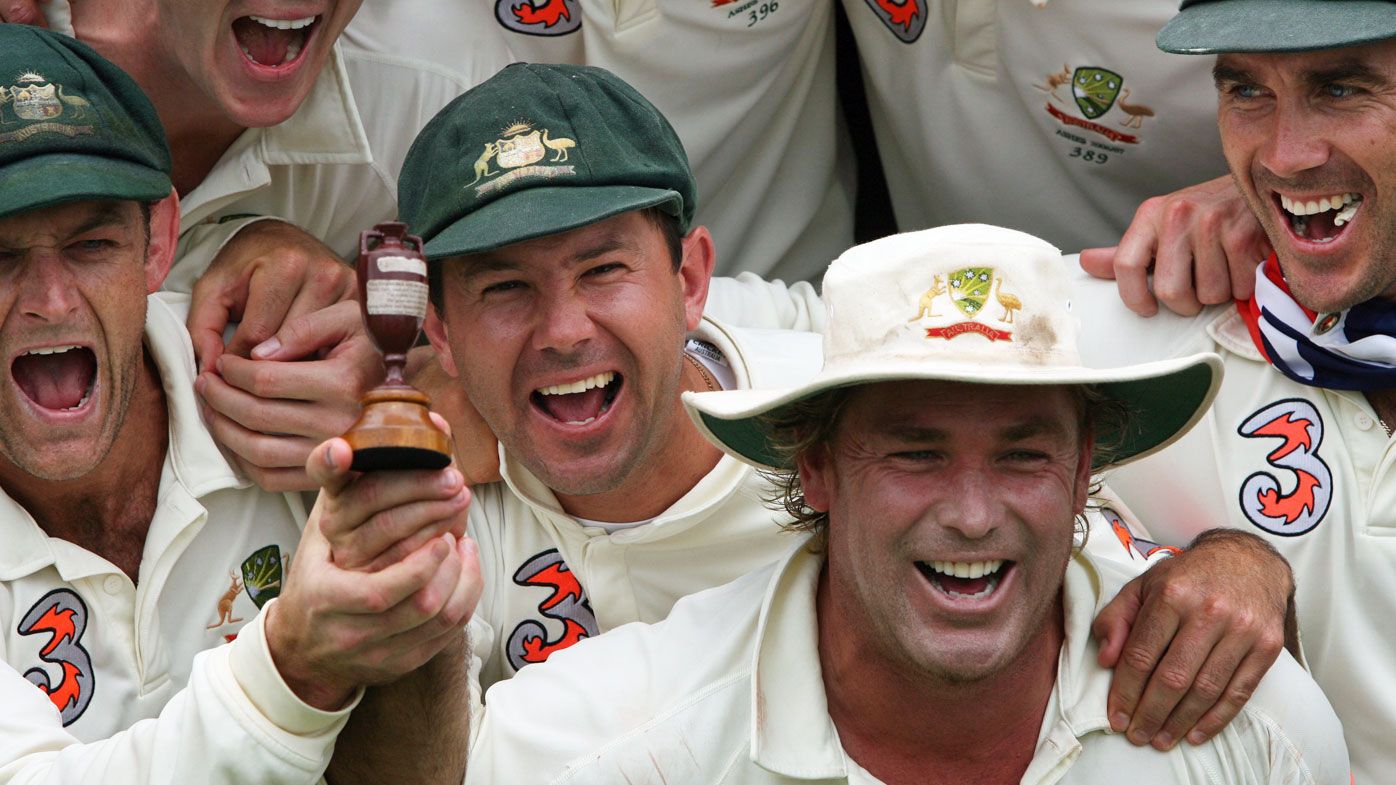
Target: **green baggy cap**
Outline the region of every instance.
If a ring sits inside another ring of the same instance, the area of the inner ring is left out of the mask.
[[[1396,37],[1396,0],[1184,0],[1177,15],[1163,27],[1156,39],[1159,48],[1168,52],[1183,54],[1212,54],[1236,52],[1301,52],[1355,46]]]
[[[148,98],[128,75],[80,41],[41,28],[0,23],[0,218],[62,203],[86,199],[115,199],[148,202],[165,198],[171,191],[171,160],[163,129]]]
[[[681,231],[688,231],[696,206],[696,184],[681,142],[664,116],[632,87],[604,69],[588,66],[515,63],[451,102],[429,122],[410,147],[399,182],[400,215],[424,241],[424,250],[429,259],[479,252],[574,229],[632,210],[658,206],[678,219]]]

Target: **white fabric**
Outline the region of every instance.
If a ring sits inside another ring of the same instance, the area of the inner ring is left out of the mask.
[[[874,776],[848,760],[829,715],[818,656],[815,590],[823,559],[798,546],[784,562],[678,602],[667,620],[657,625],[631,625],[558,655],[490,690],[483,726],[471,747],[467,783],[536,783],[693,782],[750,785],[805,782],[876,783]],[[1336,785],[1347,782],[1347,763],[1338,722],[1318,689],[1294,661],[1283,654],[1238,718],[1206,745],[1181,744],[1168,753],[1137,747],[1109,730],[1105,707],[1111,672],[1098,668],[1090,626],[1097,611],[1134,573],[1080,554],[1068,566],[1065,588],[1066,638],[1059,659],[1057,681],[1035,753],[1021,782],[1030,785],[1101,783],[1126,780],[1143,785],[1166,783]]]
[[[835,94],[833,5],[822,0],[565,0],[566,8],[582,22],[579,30],[562,36],[547,36],[505,31],[507,43],[523,61],[585,64],[607,68],[629,83],[661,110],[681,138],[697,178],[699,199],[696,223],[710,227],[717,247],[717,272],[731,276],[743,270],[792,281],[814,279],[853,239],[853,150],[841,124]],[[452,30],[483,24],[506,31],[493,16],[496,8],[523,7],[521,0],[448,0],[434,16]]]
[[[545,485],[501,450],[503,482],[476,487],[469,515],[470,533],[478,543],[485,590],[471,624],[472,646],[484,687],[511,676],[523,663],[524,639],[537,636],[539,651],[551,651],[571,633],[592,636],[633,621],[655,622],[665,617],[677,598],[724,583],[776,560],[793,538],[777,525],[788,518],[765,507],[760,496],[770,487],[753,470],[726,456],[685,495],[649,524],[609,535],[597,527],[587,527],[563,512],[555,496]],[[719,348],[732,365],[741,387],[764,387],[801,381],[817,371],[820,344],[815,334],[731,329],[706,319],[695,335]],[[572,598],[552,586],[569,575],[576,583]],[[527,575],[540,576],[528,584]]]
[[[1343,719],[1357,783],[1385,783],[1396,769],[1396,751],[1388,738],[1396,723],[1396,657],[1396,628],[1388,622],[1396,608],[1396,453],[1367,400],[1359,393],[1316,389],[1290,381],[1262,360],[1233,306],[1209,309],[1192,319],[1165,313],[1148,320],[1133,315],[1119,301],[1113,282],[1092,280],[1080,272],[1075,283],[1077,309],[1083,320],[1083,356],[1089,364],[1106,365],[1176,356],[1197,351],[1217,351],[1225,363],[1225,380],[1211,412],[1189,435],[1167,450],[1112,474],[1110,483],[1162,540],[1181,543],[1208,526],[1230,526],[1266,537],[1293,566],[1297,587],[1297,608],[1305,661]],[[1298,514],[1292,524],[1262,514],[1267,474],[1279,485],[1276,500]],[[1296,468],[1317,479],[1308,508],[1294,497],[1300,478]],[[1285,422],[1300,423],[1287,430],[1296,437],[1286,455]],[[1254,434],[1268,422],[1273,435]]]
[[[232,575],[241,582],[243,561],[263,547],[276,547],[284,570],[299,539],[306,514],[298,495],[264,493],[240,479],[203,428],[193,391],[194,365],[180,298],[149,297],[145,343],[158,368],[168,401],[170,438],[160,480],[158,505],[146,538],[137,586],[111,562],[70,542],[48,537],[16,501],[0,493],[0,720],[0,783],[142,783],[314,783],[328,763],[334,740],[349,711],[324,713],[301,703],[278,676],[261,632],[262,615],[245,587],[234,588]],[[40,669],[57,691],[75,677],[64,670],[63,662],[90,673],[92,679],[73,705],[83,707],[64,728],[53,703],[21,674]],[[78,630],[64,642],[62,631],[19,633],[28,613],[74,595],[80,607],[70,617]],[[220,612],[220,601],[232,595],[227,614]],[[58,644],[46,657],[40,653],[53,640]]]
[[[843,0],[859,49],[878,146],[899,227],[902,231],[977,220],[1023,230],[1068,249],[1116,244],[1142,200],[1223,175],[1226,171],[1216,128],[1216,102],[1210,74],[1213,58],[1171,55],[1156,50],[1154,35],[1177,12],[1178,0],[1056,0],[1041,8],[1025,0],[906,0],[928,15],[924,30],[913,44],[902,43],[873,10],[894,0]],[[1071,78],[1079,68],[1108,69],[1121,77],[1120,93],[1105,113],[1090,121],[1074,99],[1071,84],[1061,84],[1051,96],[1048,78],[1065,68]],[[1148,109],[1152,116],[1132,116],[1125,106]],[[1110,138],[1109,134],[1132,136],[1134,143]],[[1049,106],[1070,120],[1064,122],[1048,110]]]
[[[357,257],[359,231],[397,216],[397,179],[410,144],[427,121],[451,99],[488,77],[513,59],[498,38],[476,33],[449,66],[425,59],[408,47],[395,45],[400,34],[382,24],[417,29],[409,15],[391,21],[378,18],[373,0],[351,24],[303,104],[291,118],[272,128],[249,129],[237,138],[200,185],[181,199],[182,228],[175,266],[163,287],[169,291],[190,292],[194,282],[235,232],[258,219],[274,217],[299,225],[348,261]],[[366,44],[354,44],[356,30],[367,26],[387,40],[360,37]]]

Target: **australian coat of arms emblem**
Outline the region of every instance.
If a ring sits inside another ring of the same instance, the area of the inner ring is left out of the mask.
[[[935,323],[925,327],[927,338],[951,339],[967,333],[973,333],[995,341],[1012,341],[1012,327],[1014,314],[1023,307],[1018,297],[1003,290],[1003,279],[990,267],[966,267],[952,272],[947,275],[936,274],[929,289],[919,297],[917,314],[908,323],[920,323],[924,320],[951,321],[945,324]],[[1001,326],[996,328],[980,320],[986,309],[991,309],[988,319],[996,320]],[[938,310],[936,306],[947,302],[955,310]]]
[[[563,137],[553,138],[547,128],[537,129],[529,122],[517,122],[504,130],[498,139],[486,143],[483,150],[473,164],[475,179],[466,185],[473,186],[488,178],[495,178],[476,187],[477,195],[484,195],[490,191],[497,190],[522,177],[531,176],[553,177],[574,174],[576,169],[570,165],[560,166],[552,165],[568,161],[572,149],[578,146],[574,139]],[[541,163],[548,165],[535,166]]]
[[[84,97],[65,94],[63,85],[51,82],[40,73],[26,72],[17,77],[13,84],[0,87],[0,143],[24,140],[36,134],[46,132],[59,133],[70,137],[93,132],[91,125],[78,125],[71,122],[84,119],[92,106]],[[4,126],[13,126],[16,120],[26,126],[16,131],[5,132]]]

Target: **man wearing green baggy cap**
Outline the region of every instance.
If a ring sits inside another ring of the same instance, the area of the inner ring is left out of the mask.
[[[152,105],[131,78],[79,41],[36,28],[3,24],[0,34],[0,140],[0,344],[5,370],[0,392],[0,715],[0,782],[105,783],[315,783],[324,771],[339,730],[362,687],[407,673],[456,639],[479,580],[466,552],[439,537],[381,571],[349,571],[332,559],[325,533],[355,529],[377,510],[356,483],[330,482],[320,512],[307,519],[299,494],[265,493],[240,478],[202,423],[193,389],[194,361],[180,300],[153,297],[172,263],[179,226],[165,137]],[[450,492],[435,476],[416,484]],[[434,608],[423,594],[451,599]],[[385,598],[407,603],[384,611]],[[327,482],[330,470],[308,467]]]
[[[1304,660],[1343,721],[1357,783],[1388,782],[1396,771],[1396,657],[1396,630],[1388,621],[1396,609],[1396,543],[1391,512],[1396,506],[1390,425],[1396,422],[1396,129],[1396,3],[1383,0],[1213,0],[1182,3],[1180,12],[1158,33],[1158,45],[1168,52],[1215,56],[1219,133],[1232,174],[1276,252],[1251,268],[1257,290],[1254,298],[1184,318],[1166,315],[1143,321],[1128,314],[1108,288],[1081,281],[1074,298],[1091,339],[1082,348],[1088,362],[1099,365],[1206,350],[1222,353],[1228,374],[1207,423],[1177,446],[1115,474],[1109,482],[1148,523],[1155,536],[1186,539],[1203,526],[1226,526],[1262,535],[1293,564]]]
[[[823,278],[830,318],[819,375],[783,389],[684,393],[695,423],[730,456],[781,475],[784,506],[813,540],[795,543],[777,563],[732,583],[680,600],[661,624],[628,626],[575,648],[492,688],[471,752],[466,783],[690,782],[753,785],[872,783],[1180,784],[1345,783],[1348,773],[1340,726],[1318,687],[1284,654],[1235,721],[1205,743],[1155,751],[1110,730],[1106,698],[1112,673],[1098,665],[1090,627],[1101,606],[1142,568],[1099,558],[1081,547],[1091,475],[1166,447],[1200,418],[1220,381],[1220,360],[1208,354],[1108,370],[1081,367],[1060,252],[1041,240],[1009,230],[972,224],[888,237],[847,251]],[[961,289],[967,280],[991,281],[1016,302],[1011,318],[995,307],[960,309],[950,290],[922,296],[937,278]]]
[[[677,598],[727,581],[774,560],[789,542],[759,498],[768,487],[756,473],[706,443],[682,412],[681,391],[772,386],[808,376],[817,368],[817,337],[808,333],[738,330],[701,317],[715,256],[707,228],[692,225],[697,187],[681,143],[665,118],[631,87],[601,68],[516,63],[459,98],[429,123],[408,153],[400,186],[402,217],[425,242],[434,307],[425,329],[451,384],[465,393],[498,439],[502,481],[475,486],[469,527],[479,546],[486,588],[472,625],[472,643],[485,687],[584,639],[632,621],[659,621]]]

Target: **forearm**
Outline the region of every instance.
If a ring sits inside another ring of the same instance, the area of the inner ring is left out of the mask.
[[[0,670],[0,768],[0,785],[76,785],[98,782],[114,785],[181,785],[194,782],[221,785],[255,782],[270,785],[308,785],[317,781],[327,762],[345,714],[318,712],[300,704],[277,680],[263,654],[258,631],[249,624],[235,643],[198,654],[187,686],[172,697],[158,717],[142,720],[110,738],[81,743],[62,727],[43,693],[6,666]]]
[[[457,643],[452,643],[422,667],[391,684],[369,689],[342,733],[326,776],[330,785],[376,785],[388,781],[430,784],[458,785],[463,781],[469,736],[470,698],[467,665],[469,658],[469,639],[462,631]]]

